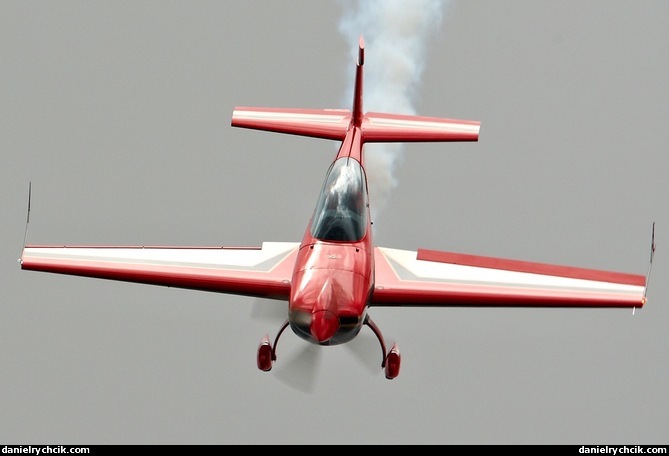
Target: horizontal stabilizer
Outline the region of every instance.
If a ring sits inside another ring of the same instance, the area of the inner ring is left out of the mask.
[[[362,143],[381,142],[422,142],[477,141],[479,136],[480,122],[472,121],[408,115],[371,112],[364,115],[361,123]],[[232,117],[232,126],[335,140],[343,140],[347,132],[352,127],[350,111],[341,109],[300,109],[236,107]]]
[[[350,111],[341,109],[298,109],[251,107],[236,107],[233,112],[231,126],[237,127],[261,130],[273,132],[299,135],[334,140],[343,140],[350,126],[351,116]]]
[[[372,112],[363,113],[363,86],[364,40],[360,35],[358,56],[356,64],[352,111],[341,109],[297,109],[254,107],[235,107],[232,117],[232,126],[335,140],[344,140],[349,130],[356,129],[361,133],[360,137],[361,143],[478,141],[480,122],[473,121],[399,114]]]
[[[480,122],[463,120],[395,114],[369,112],[364,117],[362,124],[362,134],[363,142],[424,142],[437,141],[441,142],[450,141],[477,141],[479,136]]]

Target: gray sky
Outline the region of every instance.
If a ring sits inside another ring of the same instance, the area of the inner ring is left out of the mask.
[[[289,331],[281,338],[275,370],[265,374],[256,369],[256,348],[265,332],[274,337],[282,320],[263,315],[281,302],[22,271],[17,262],[23,241],[29,181],[34,186],[28,242],[64,244],[258,245],[263,241],[299,241],[336,148],[328,141],[230,128],[230,118],[235,105],[339,109],[353,68],[351,40],[338,31],[345,3],[301,1],[197,2],[3,2],[0,18],[0,201],[3,215],[0,272],[0,443],[147,444],[309,443],[506,444],[666,444],[669,433],[669,289],[667,279],[669,108],[669,3],[661,1],[528,1],[448,1],[439,29],[428,38],[424,70],[413,104],[419,114],[482,121],[479,143],[407,145],[389,202],[375,222],[377,245],[407,249],[428,248],[646,274],[652,221],[656,222],[657,249],[646,306],[633,316],[630,310],[508,309],[371,309],[389,344],[397,340],[402,354],[402,374],[392,382],[384,379],[375,338],[367,328],[348,346],[319,348],[313,388],[309,393],[281,380],[291,359],[308,345]]]

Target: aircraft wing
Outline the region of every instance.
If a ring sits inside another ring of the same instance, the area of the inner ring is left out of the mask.
[[[259,297],[288,300],[290,291],[290,281],[299,243],[265,242],[261,247],[253,248],[209,247],[153,247],[137,246],[133,247],[111,246],[107,247],[67,246],[25,246],[20,261],[22,269],[114,280]]]
[[[478,256],[428,250],[410,251],[376,247],[374,251],[376,268],[372,306],[485,306],[508,307],[642,307],[645,302],[646,276],[639,275]]]

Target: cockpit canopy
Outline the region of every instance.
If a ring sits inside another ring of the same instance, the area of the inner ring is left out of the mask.
[[[357,242],[364,237],[368,216],[368,197],[363,169],[357,160],[345,157],[335,161],[330,168],[315,209],[311,230],[311,235],[320,240],[327,241]]]

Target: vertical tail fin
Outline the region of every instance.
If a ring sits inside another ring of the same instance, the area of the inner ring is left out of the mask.
[[[358,55],[355,78],[354,95],[352,111],[352,120],[354,126],[359,127],[362,125],[363,117],[363,76],[364,54],[364,40],[362,34],[359,39],[359,48]]]

